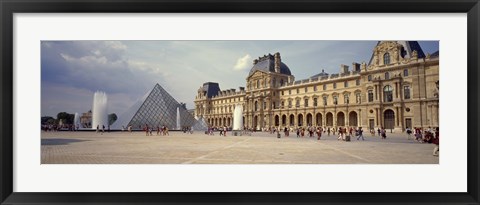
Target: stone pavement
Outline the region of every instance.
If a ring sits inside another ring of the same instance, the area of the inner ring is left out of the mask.
[[[294,132],[288,137],[277,139],[275,134],[255,132],[250,136],[232,136],[230,131],[226,137],[220,136],[218,132],[212,137],[199,132],[192,134],[180,132],[170,132],[170,136],[157,136],[155,131],[152,136],[145,136],[145,132],[114,132],[101,134],[93,132],[41,132],[41,164],[48,164],[439,164],[439,157],[432,156],[434,145],[420,143],[407,139],[405,134],[388,134],[386,141],[377,136],[365,135],[365,141],[358,141],[353,137],[351,142],[338,141],[336,136],[322,136],[321,140],[309,137],[297,138]]]

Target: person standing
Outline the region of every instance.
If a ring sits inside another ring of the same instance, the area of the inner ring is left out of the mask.
[[[378,130],[378,135],[381,136],[381,129],[379,127],[378,129],[377,132]]]
[[[361,136],[363,142],[363,140],[364,140],[362,127],[359,127],[357,131],[358,133],[357,141],[358,140],[360,139]]]
[[[437,127],[435,131],[435,137],[433,141],[433,145],[434,143],[435,145],[433,152],[433,156],[439,156],[439,128]]]
[[[330,136],[330,133],[331,131],[329,126],[327,129],[328,136]]]

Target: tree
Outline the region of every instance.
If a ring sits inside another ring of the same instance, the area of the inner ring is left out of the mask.
[[[112,125],[118,118],[116,114],[114,113],[112,113],[108,115],[108,121],[109,125]]]
[[[66,112],[61,112],[57,114],[57,120],[60,121],[60,120],[65,124],[73,124],[74,122],[74,114],[70,114]]]
[[[42,125],[47,124],[53,124],[55,123],[55,119],[53,117],[49,116],[43,116],[45,117],[41,117],[41,123]]]

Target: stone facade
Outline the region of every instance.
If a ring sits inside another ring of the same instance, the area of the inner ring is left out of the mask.
[[[272,127],[291,128],[311,126],[333,127],[350,126],[369,128],[377,128],[382,127],[393,132],[402,132],[408,127],[439,127],[439,57],[438,52],[425,55],[416,41],[383,41],[378,43],[374,49],[369,63],[353,63],[351,68],[341,64],[339,73],[330,75],[324,72],[303,80],[294,81],[294,77],[287,66],[281,62],[280,54],[268,55],[255,59],[252,69],[246,79],[246,89],[241,87],[238,92],[234,89],[218,91],[214,96],[202,87],[198,91],[195,100],[195,116],[204,117],[210,126],[224,126],[231,127],[233,123],[233,114],[235,105],[239,104],[243,105],[243,120],[245,127],[257,129]]]

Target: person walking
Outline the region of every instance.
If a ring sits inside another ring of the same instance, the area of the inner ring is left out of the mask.
[[[317,130],[317,138],[318,136],[317,140],[320,140],[322,133],[323,129],[320,127],[318,127]]]
[[[386,139],[387,135],[386,137],[386,132],[384,128],[382,127],[381,131],[381,135],[382,139]]]
[[[328,136],[330,136],[330,133],[331,131],[329,126],[327,129]]]
[[[407,139],[408,140],[412,139],[411,138],[412,130],[408,127],[406,127]]]
[[[343,129],[340,127],[338,129],[338,136],[337,140],[344,140],[342,134]]]
[[[379,127],[378,129],[377,132],[378,130],[378,135],[381,136],[381,129]]]
[[[358,134],[357,139],[358,140],[359,140],[361,136],[362,140],[363,142],[364,140],[362,127],[359,127],[357,131]]]
[[[301,137],[300,136],[300,129],[298,127],[296,130],[297,138]]]

